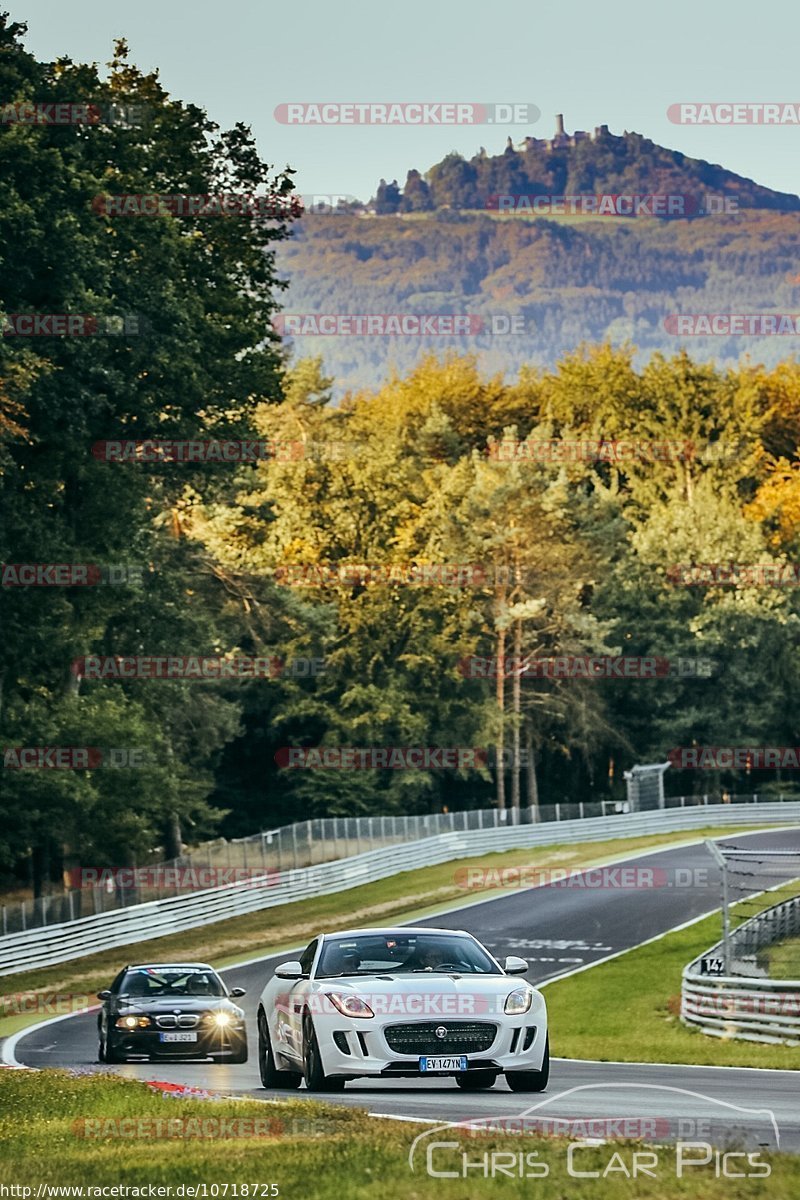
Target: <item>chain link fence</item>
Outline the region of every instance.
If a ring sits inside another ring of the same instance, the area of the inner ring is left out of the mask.
[[[144,865],[121,866],[85,865],[70,874],[78,877],[79,885],[58,893],[0,907],[0,936],[87,917],[155,900],[161,900],[242,881],[280,875],[288,870],[312,866],[449,832],[459,832],[623,814],[630,811],[628,802],[586,802],[513,809],[472,809],[457,812],[387,816],[318,818],[265,831],[245,838],[227,840],[222,838],[201,845],[175,859]],[[704,805],[790,801],[797,796],[705,795],[666,797],[664,808],[690,807]]]

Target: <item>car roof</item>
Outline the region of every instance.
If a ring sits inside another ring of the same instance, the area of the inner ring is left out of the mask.
[[[398,926],[391,925],[372,928],[359,928],[321,934],[321,938],[333,939],[369,935],[378,936],[403,934],[410,935],[430,934],[439,935],[465,935],[472,938],[473,935],[464,930],[428,927]]]
[[[179,969],[186,970],[209,971],[216,973],[214,969],[207,964],[197,963],[169,962],[164,962],[160,963],[135,963],[127,964],[126,970],[140,969],[157,970],[169,969],[172,970]]]

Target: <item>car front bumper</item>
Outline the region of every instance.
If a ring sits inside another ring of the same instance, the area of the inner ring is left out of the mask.
[[[333,1018],[322,1023],[315,1021],[324,1071],[327,1075],[340,1076],[407,1077],[432,1078],[462,1074],[457,1071],[437,1073],[420,1070],[420,1054],[392,1049],[387,1041],[385,1027],[379,1026],[369,1029],[367,1020],[359,1022]],[[545,1013],[540,1012],[499,1024],[493,1041],[487,1048],[474,1051],[465,1050],[458,1042],[424,1050],[425,1055],[466,1056],[468,1070],[486,1069],[499,1072],[512,1071],[534,1071],[542,1069],[547,1035],[547,1021]]]
[[[109,1047],[118,1054],[129,1056],[143,1056],[163,1058],[206,1058],[212,1056],[231,1056],[239,1054],[247,1045],[246,1029],[243,1025],[240,1029],[185,1031],[198,1033],[197,1040],[193,1042],[163,1042],[160,1035],[163,1031],[147,1029],[128,1031],[116,1029],[109,1030],[108,1039]]]

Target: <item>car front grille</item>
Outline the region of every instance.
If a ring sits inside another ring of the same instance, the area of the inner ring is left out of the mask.
[[[388,1046],[393,1052],[408,1055],[464,1054],[486,1052],[494,1042],[498,1026],[487,1022],[445,1021],[440,1021],[393,1025],[386,1028],[385,1035]],[[437,1036],[437,1030],[446,1032],[441,1036]]]
[[[159,1028],[166,1029],[172,1029],[176,1028],[187,1029],[193,1028],[197,1026],[199,1019],[197,1015],[193,1014],[183,1014],[179,1015],[171,1014],[162,1014],[155,1017],[156,1024]]]

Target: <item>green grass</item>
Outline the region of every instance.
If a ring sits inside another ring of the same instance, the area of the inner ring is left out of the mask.
[[[468,891],[456,881],[459,869],[466,866],[496,868],[524,865],[576,868],[610,861],[659,847],[695,842],[703,838],[755,828],[744,826],[687,831],[567,845],[561,844],[490,854],[408,871],[342,892],[270,908],[184,932],[105,951],[52,967],[27,970],[0,978],[0,1038],[47,1017],[68,1010],[75,996],[78,1008],[94,1001],[95,993],[106,986],[122,965],[131,961],[197,959],[222,968],[261,955],[303,945],[316,934],[351,925],[378,924],[395,920],[412,920],[480,897],[499,894],[496,889]],[[21,993],[26,1009],[36,1006],[32,994],[53,997],[66,1007],[19,1013]]]
[[[674,1147],[659,1146],[656,1178],[625,1179],[617,1163],[631,1165],[636,1143],[617,1142],[580,1151],[577,1169],[604,1171],[612,1160],[617,1169],[605,1180],[569,1177],[566,1166],[567,1143],[562,1139],[488,1134],[468,1139],[449,1130],[438,1136],[461,1144],[433,1162],[440,1169],[460,1168],[464,1151],[472,1164],[495,1150],[518,1156],[537,1154],[535,1162],[548,1165],[547,1178],[488,1177],[473,1169],[466,1178],[433,1178],[426,1173],[424,1154],[415,1156],[413,1173],[408,1160],[411,1143],[427,1126],[376,1120],[359,1110],[302,1100],[277,1103],[225,1100],[209,1101],[166,1098],[139,1082],[110,1076],[82,1077],[59,1071],[0,1072],[0,1184],[35,1187],[39,1184],[144,1187],[207,1184],[276,1184],[283,1200],[374,1200],[378,1196],[401,1200],[473,1200],[478,1196],[546,1200],[617,1200],[753,1200],[764,1195],[765,1179],[717,1179],[713,1162],[676,1179]],[[800,1157],[763,1153],[771,1168],[768,1185],[770,1200],[793,1200],[800,1192]],[[187,1136],[190,1132],[211,1134],[219,1120],[237,1121],[226,1138]],[[524,1108],[521,1097],[509,1096],[509,1117]],[[125,1118],[144,1120],[150,1124],[118,1125]],[[160,1123],[173,1137],[155,1137]],[[259,1136],[230,1136],[233,1131],[257,1132]],[[104,1136],[84,1136],[87,1128]],[[260,1189],[248,1196],[270,1195]]]
[[[552,1053],[565,1058],[758,1067],[800,1070],[800,1047],[767,1045],[714,1037],[679,1022],[682,968],[721,938],[720,917],[716,914],[578,974],[546,985]],[[781,891],[763,895],[762,908],[780,901]],[[796,894],[797,883],[787,885],[787,895]],[[753,900],[748,902],[748,915],[753,915]]]
[[[761,950],[758,955],[759,964],[768,970],[769,976],[776,979],[796,980],[800,979],[800,937],[791,937],[783,940]]]

